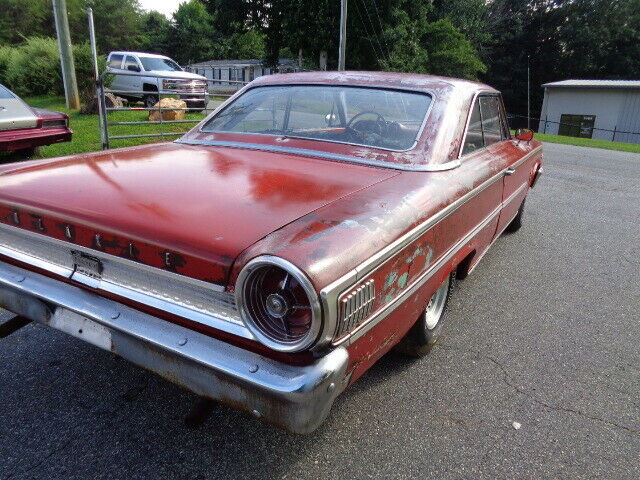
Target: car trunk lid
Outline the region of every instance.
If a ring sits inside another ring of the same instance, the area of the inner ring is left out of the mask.
[[[11,209],[19,211],[23,219],[21,227],[64,239],[66,224],[85,233],[116,236],[106,245],[95,245],[95,235],[83,235],[84,247],[103,248],[109,253],[120,254],[132,250],[127,243],[153,247],[158,254],[145,257],[158,259],[147,263],[215,283],[225,284],[232,262],[239,253],[268,234],[307,214],[354,192],[396,175],[394,170],[309,158],[295,155],[230,148],[182,145],[174,143],[131,148],[29,163],[26,167],[18,164],[0,170],[0,201],[5,207],[4,223],[12,224]],[[162,264],[162,257],[168,252],[188,260],[172,265]],[[49,222],[49,233],[39,232],[39,217]]]

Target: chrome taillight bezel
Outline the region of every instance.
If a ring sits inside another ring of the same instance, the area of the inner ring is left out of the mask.
[[[42,121],[42,128],[67,128],[68,126],[68,118],[64,118],[43,119]]]
[[[235,288],[236,304],[245,325],[260,343],[276,351],[293,353],[309,349],[316,343],[322,328],[322,311],[318,294],[309,279],[300,269],[290,262],[279,257],[266,255],[251,259],[241,271],[237,279]],[[309,301],[312,317],[310,329],[304,336],[294,342],[286,342],[273,337],[263,330],[251,315],[247,308],[246,292],[246,282],[255,271],[264,267],[277,267],[287,272],[301,285]]]

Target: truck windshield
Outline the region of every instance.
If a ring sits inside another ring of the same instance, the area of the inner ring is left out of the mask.
[[[151,57],[140,57],[140,60],[146,72],[147,71],[182,71],[182,69],[177,63],[172,60],[167,58]]]
[[[274,135],[360,145],[398,151],[412,149],[424,120],[432,98],[428,94],[378,88],[334,86],[299,85],[295,86],[268,86],[253,88],[242,95],[211,119],[203,126],[202,131]]]

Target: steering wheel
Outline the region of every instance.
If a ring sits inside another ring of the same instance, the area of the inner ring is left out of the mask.
[[[373,111],[362,111],[353,116],[346,125],[345,130],[353,134],[359,138],[363,138],[364,134],[369,133],[373,133],[381,136],[383,135],[387,125],[387,122],[381,114],[377,112]],[[360,130],[357,128],[355,128],[355,120],[360,117],[367,114],[371,114],[376,116],[375,125],[377,131],[365,130]]]

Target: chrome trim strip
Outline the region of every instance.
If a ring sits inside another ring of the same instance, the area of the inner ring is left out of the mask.
[[[189,145],[196,145],[215,146],[244,149],[298,155],[310,157],[320,158],[342,162],[359,164],[404,171],[425,172],[435,172],[453,169],[461,164],[457,160],[441,164],[399,164],[383,161],[366,159],[359,157],[307,149],[260,144],[256,144],[240,142],[186,139],[184,137],[176,140],[174,142]]]
[[[194,392],[248,412],[254,416],[296,433],[309,433],[319,426],[327,416],[335,399],[348,383],[347,368],[349,357],[345,348],[337,348],[306,366],[287,365],[142,312],[71,285],[0,262],[0,306],[25,317],[69,334],[120,356]]]
[[[503,200],[502,204],[502,208],[507,205],[511,203],[512,201],[516,199],[516,198],[522,191],[528,187],[528,183],[525,182],[512,193],[507,199]]]
[[[396,240],[344,275],[321,290],[320,295],[326,317],[338,318],[337,308],[338,298],[347,290],[394,255],[421,236],[428,230],[446,218],[455,211],[497,181],[502,179],[507,168],[516,168],[540,151],[542,147],[541,145],[525,155],[521,159],[497,173],[478,186],[414,228],[400,237]],[[326,342],[334,340],[325,338]],[[501,203],[499,208],[503,208]]]
[[[348,335],[333,344],[337,346],[344,344],[346,342],[354,342],[392,313],[408,296],[412,294],[425,283],[447,263],[465,245],[497,216],[500,212],[502,208],[502,203],[481,222],[469,232],[444,254],[438,261],[433,264],[399,295]]]
[[[231,294],[227,294],[221,287],[199,280],[163,270],[109,254],[70,243],[4,224],[0,224],[0,242],[5,234],[10,234],[15,239],[24,239],[26,244],[29,240],[37,242],[30,247],[37,248],[43,246],[50,249],[51,255],[49,259],[40,258],[25,251],[20,251],[5,244],[0,243],[0,254],[66,278],[71,278],[93,288],[108,292],[157,309],[243,338],[254,339],[254,337],[241,320]],[[72,251],[83,252],[104,262],[105,274],[96,278],[84,275],[74,270],[74,261]],[[159,280],[159,284],[118,283],[118,279],[126,279],[128,272],[141,274]],[[176,297],[180,287],[187,293],[184,297]],[[55,258],[56,262],[48,261]]]
[[[323,322],[321,307],[316,290],[303,272],[292,263],[279,257],[268,255],[263,255],[252,259],[244,266],[237,278],[235,291],[236,303],[245,326],[249,329],[256,339],[266,346],[274,350],[284,352],[297,352],[305,349],[314,344],[323,325],[326,329],[326,322]],[[286,343],[277,341],[266,334],[255,323],[247,309],[245,303],[244,283],[253,270],[266,265],[279,267],[287,272],[295,278],[305,291],[310,303],[312,314],[312,324],[309,332],[300,340],[294,343]]]
[[[43,242],[47,242],[59,247],[68,248],[86,253],[97,258],[119,263],[131,268],[142,270],[154,274],[166,277],[170,280],[177,280],[193,284],[202,288],[208,288],[217,292],[225,292],[224,286],[207,282],[164,270],[131,260],[109,254],[93,249],[72,243],[49,237],[27,230],[9,225],[0,223],[0,230],[5,229]],[[0,253],[5,250],[4,246],[0,244]],[[21,260],[26,263],[38,266],[27,260]],[[13,257],[13,253],[4,253],[6,256]],[[19,253],[12,249],[11,252]]]

